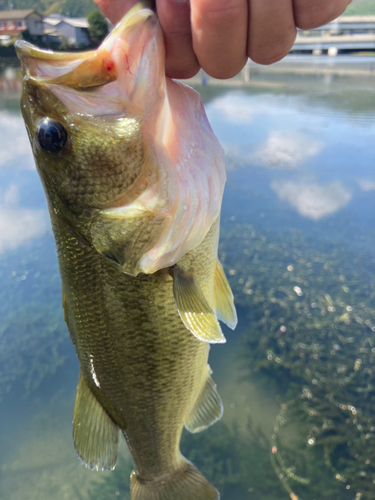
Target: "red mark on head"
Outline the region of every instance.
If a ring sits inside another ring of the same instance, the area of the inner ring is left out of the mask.
[[[110,60],[104,60],[104,65],[107,71],[111,71],[113,70],[115,65],[114,61]]]

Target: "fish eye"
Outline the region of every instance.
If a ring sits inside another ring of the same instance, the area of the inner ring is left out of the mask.
[[[63,148],[67,140],[67,133],[64,127],[61,123],[55,121],[48,118],[44,118],[39,124],[37,130],[37,137],[40,147],[45,151],[52,153],[56,153],[60,152]]]

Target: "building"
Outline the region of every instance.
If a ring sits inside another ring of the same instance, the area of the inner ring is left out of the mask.
[[[0,11],[0,36],[5,37],[20,37],[24,30],[28,29],[32,36],[44,36],[43,16],[31,9],[24,9],[22,10]]]
[[[324,36],[347,35],[370,34],[375,34],[375,16],[340,16],[340,17],[329,23],[320,27],[318,27],[308,31],[299,30],[301,34],[313,36],[317,36],[321,35]]]
[[[21,38],[22,32],[27,29],[32,37],[42,37],[44,41],[54,41],[58,43],[65,39],[70,46],[86,46],[90,45],[90,39],[88,33],[88,22],[86,18],[71,18],[58,14],[54,14],[45,18],[34,10],[30,9],[17,9],[8,11],[0,11],[0,45],[8,45],[15,38]]]
[[[320,55],[324,53],[334,56],[340,53],[371,52],[375,51],[375,16],[342,16],[323,26],[315,28],[311,30],[298,30],[297,37],[291,51],[297,53],[312,53],[315,55]]]
[[[77,46],[78,45],[82,45],[86,46],[90,44],[90,40],[88,32],[88,22],[86,18],[69,18],[59,14],[55,14],[49,17],[45,17],[43,21],[44,29],[45,34],[49,40],[59,40],[66,39],[69,45]]]

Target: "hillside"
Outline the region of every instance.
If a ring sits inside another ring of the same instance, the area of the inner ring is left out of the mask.
[[[348,7],[344,15],[375,15],[375,0],[353,0],[353,1]]]

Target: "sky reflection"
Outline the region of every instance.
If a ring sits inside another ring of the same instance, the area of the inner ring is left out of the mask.
[[[14,249],[29,240],[43,235],[48,230],[47,214],[45,210],[37,209],[27,209],[18,207],[19,201],[19,191],[17,186],[12,183],[5,192],[0,192],[0,252],[11,249]]]
[[[323,142],[314,140],[303,134],[293,132],[271,131],[271,132],[266,142],[260,145],[250,157],[254,163],[258,163],[263,166],[283,170],[295,169],[306,160],[311,157],[315,156],[321,152],[324,146]]]
[[[32,157],[30,145],[23,120],[21,116],[13,114],[3,109],[0,113],[0,128],[1,144],[2,146],[0,150],[0,168],[3,167],[13,166],[29,170],[35,169],[34,161]]]
[[[276,193],[281,201],[286,201],[302,216],[312,219],[316,221],[326,216],[331,215],[345,206],[352,199],[352,193],[343,186],[341,182],[337,181],[327,185],[321,185],[317,183],[308,182],[280,181],[273,181],[270,188]]]
[[[364,191],[371,191],[375,190],[375,181],[364,179],[358,179],[357,182],[360,188]]]

